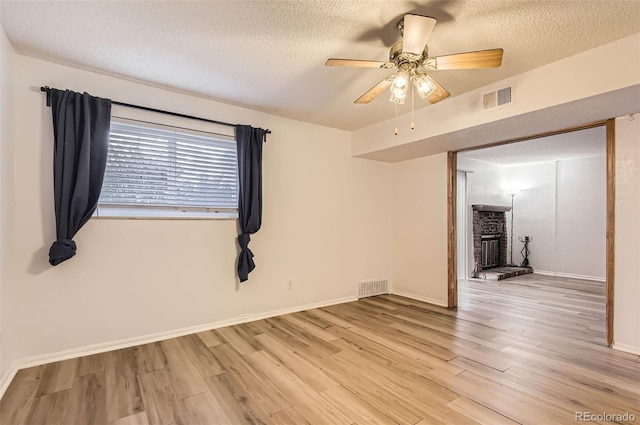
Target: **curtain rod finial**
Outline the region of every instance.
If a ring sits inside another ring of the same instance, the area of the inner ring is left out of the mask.
[[[40,88],[42,92],[46,92],[46,106],[50,107],[51,105],[50,97],[51,93],[50,91],[51,89],[47,86],[42,87],[42,85]]]

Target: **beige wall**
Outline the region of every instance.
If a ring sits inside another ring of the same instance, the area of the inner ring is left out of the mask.
[[[440,154],[393,164],[393,283],[395,292],[436,304],[447,306],[447,153]]]
[[[16,167],[2,173],[2,242],[3,252],[1,276],[2,373],[21,360],[94,345],[110,344],[174,330],[246,318],[253,315],[352,298],[358,281],[391,277],[395,291],[438,304],[446,305],[447,259],[446,153],[441,153],[391,165],[351,158],[350,133],[331,129],[19,56],[9,52],[11,88],[0,93],[3,104],[11,98],[11,109],[2,121],[2,164]],[[50,110],[45,107],[40,85],[86,91],[98,96],[232,122],[246,123],[273,130],[265,149],[264,191],[265,205],[263,229],[251,241],[258,266],[248,282],[238,286],[234,275],[236,222],[232,221],[163,221],[91,220],[77,237],[78,256],[54,269],[47,264],[47,250],[55,237],[51,174],[52,151]],[[637,198],[622,196],[632,192],[639,177],[637,117],[632,131],[620,124],[619,137],[627,137],[618,147],[619,186],[616,273],[616,345],[638,347],[640,327],[637,314],[638,278],[631,268],[638,264]],[[4,39],[0,81],[6,82],[6,44]],[[353,135],[364,152],[368,132]],[[287,291],[287,280],[294,280],[294,290]],[[7,132],[6,120],[11,121],[13,130]],[[459,112],[447,119],[460,119]]]
[[[640,114],[636,113],[633,121],[626,117],[616,118],[616,164],[615,171],[616,175],[615,194],[615,282],[614,305],[614,347],[640,355],[640,276],[638,269],[640,262]]]
[[[12,247],[10,262],[3,284],[4,318],[3,371],[17,360],[95,345],[108,344],[160,333],[320,303],[355,298],[358,280],[390,278],[391,265],[391,165],[350,157],[350,133],[300,122],[62,66],[14,54],[13,61],[11,119],[15,122],[13,138],[16,185],[6,195],[16,210],[9,218],[13,234],[3,234],[3,242]],[[236,222],[232,220],[173,221],[93,219],[77,234],[78,255],[57,267],[48,266],[47,252],[55,237],[52,186],[52,121],[40,85],[83,91],[121,101],[226,121],[250,124],[273,130],[264,149],[264,205],[263,228],[251,241],[257,267],[248,281],[238,286],[234,271],[236,252]],[[288,279],[294,282],[294,290],[287,290]]]
[[[9,76],[10,68],[9,63],[11,47],[2,29],[0,27],[0,235],[3,235],[8,230],[5,221],[7,215],[5,212],[9,205],[6,199],[6,187],[8,180],[8,166],[10,163],[8,159],[10,152],[8,149],[9,129],[10,120],[8,114],[9,110],[8,105]],[[4,312],[2,308],[3,300],[3,287],[6,263],[5,256],[6,245],[4,239],[4,235],[0,238],[0,388],[5,377],[4,375],[2,348],[5,347],[2,327]]]

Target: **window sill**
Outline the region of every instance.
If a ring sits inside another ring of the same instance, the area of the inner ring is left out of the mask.
[[[99,206],[94,213],[92,219],[115,219],[148,220],[235,220],[239,217],[237,211],[227,210],[220,211],[169,209],[143,208],[104,207]]]

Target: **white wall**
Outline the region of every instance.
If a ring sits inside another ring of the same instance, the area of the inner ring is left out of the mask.
[[[640,276],[638,269],[640,262],[640,114],[636,113],[633,122],[625,117],[616,119],[616,141],[615,152],[616,162],[615,171],[616,175],[615,192],[615,281],[614,304],[614,347],[640,355]]]
[[[468,236],[467,231],[468,227],[467,200],[467,173],[463,171],[457,171],[456,180],[456,236],[457,240],[456,243],[458,247],[466,246],[466,240]],[[466,279],[468,276],[468,253],[461,249],[457,249],[457,279]]]
[[[443,306],[447,304],[447,153],[435,155],[393,164],[393,278],[394,292]]]
[[[507,168],[510,185],[521,189],[514,199],[514,261],[520,263],[523,257],[520,253],[523,245],[517,237],[528,235],[532,236],[530,262],[537,272],[605,281],[606,270],[606,172],[605,141],[603,133],[602,146],[603,155],[597,156]]]
[[[529,259],[536,272],[563,275],[601,280],[605,280],[606,240],[606,160],[604,154],[605,139],[603,134],[602,146],[603,156],[506,167],[466,158],[464,152],[459,155],[459,169],[474,170],[468,176],[469,209],[471,204],[511,205],[511,200],[506,189],[513,188],[520,189],[514,198],[514,224],[513,257],[515,263],[520,264],[522,260],[521,250],[523,245],[517,237],[532,236]],[[468,235],[468,254],[471,258],[468,262],[469,270],[473,270],[473,255],[471,235]],[[510,233],[511,213],[507,212],[507,228]],[[473,230],[470,223],[468,234]]]
[[[4,318],[3,371],[14,361],[95,344],[102,344],[273,311],[356,297],[357,281],[391,277],[391,165],[350,157],[350,133],[279,117],[15,55],[11,81],[12,107],[10,113],[16,129],[11,138],[16,184],[7,194],[15,209],[9,218],[13,234],[3,234],[3,242],[11,247],[11,260],[3,284]],[[88,92],[97,96],[230,122],[245,123],[273,130],[264,149],[264,209],[262,230],[251,239],[257,268],[239,288],[235,276],[236,222],[232,220],[91,220],[77,235],[78,252],[74,258],[56,267],[48,266],[47,252],[55,237],[52,186],[52,121],[40,85]],[[287,290],[287,280],[294,280],[294,290]]]
[[[466,158],[463,153],[459,155],[459,168],[465,167],[475,172],[469,174],[469,210],[472,204],[484,204],[510,206],[512,201],[506,190],[516,188],[520,190],[514,198],[514,217],[513,262],[518,264],[522,262],[521,250],[522,245],[517,236],[533,236],[534,240],[531,245],[530,264],[536,269],[555,271],[555,166],[554,162],[511,167],[500,166]],[[470,218],[468,241],[469,270],[473,271],[472,227]],[[507,232],[511,233],[511,212],[506,212]],[[509,261],[512,242],[508,239],[507,256]]]
[[[464,153],[458,153],[458,169],[463,170],[472,171],[467,175],[468,195],[468,209],[471,211],[472,204],[505,205],[510,205],[510,198],[508,201],[505,191],[508,182],[506,168],[485,162],[468,158]]]
[[[467,277],[471,277],[475,266],[473,252],[473,212],[472,205],[477,204],[498,205],[509,206],[511,201],[507,199],[504,189],[507,183],[506,176],[506,169],[489,163],[472,159],[465,157],[465,153],[459,153],[457,159],[458,170],[471,171],[467,173],[467,200],[466,204],[467,232],[464,236],[466,240],[466,260]],[[462,236],[458,236],[459,241]]]
[[[606,273],[606,155],[557,162],[556,179],[556,271],[560,273],[592,277],[605,281]],[[602,139],[602,150],[606,151],[606,139]]]
[[[520,189],[515,196],[513,212],[514,218],[513,259],[514,263],[520,264],[523,258],[520,252],[523,246],[517,237],[533,236],[530,248],[529,262],[536,271],[556,272],[556,233],[555,229],[556,195],[555,191],[556,173],[556,166],[555,162],[509,167],[507,169],[507,187]],[[507,229],[510,229],[510,214],[508,213]],[[510,196],[504,195],[510,200]]]

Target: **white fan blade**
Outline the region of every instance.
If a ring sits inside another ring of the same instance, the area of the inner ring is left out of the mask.
[[[417,55],[421,55],[427,43],[429,37],[432,32],[437,21],[435,18],[417,15],[407,14],[404,18],[403,41],[403,52],[409,52]]]

